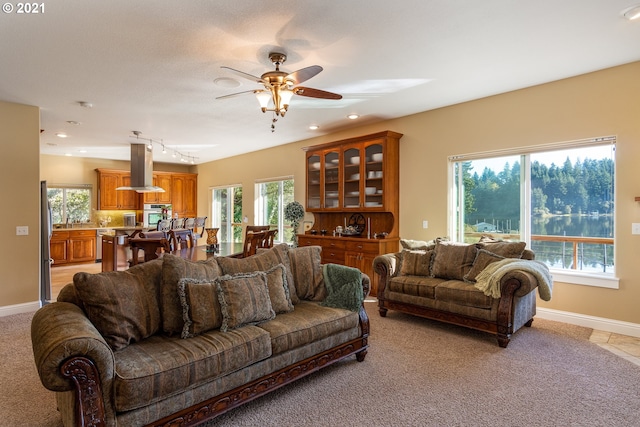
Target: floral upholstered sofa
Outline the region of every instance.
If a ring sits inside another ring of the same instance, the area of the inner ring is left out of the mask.
[[[58,405],[65,426],[78,425],[134,426],[151,425],[187,426],[200,423],[351,355],[363,362],[368,348],[369,322],[362,303],[369,290],[369,278],[353,268],[320,264],[321,247],[290,248],[286,245],[279,245],[253,256],[241,259],[218,257],[195,263],[170,254],[123,271],[94,274],[77,273],[72,283],[63,288],[57,301],[43,307],[34,314],[31,331],[35,362],[43,385],[56,393]]]
[[[536,288],[542,299],[550,300],[553,281],[546,265],[534,260],[534,253],[525,248],[526,242],[503,242],[484,236],[475,244],[465,244],[449,242],[442,239],[430,241],[401,240],[403,250],[398,253],[381,255],[374,259],[374,270],[379,276],[377,296],[380,316],[385,317],[389,309],[400,311],[476,329],[496,335],[500,347],[507,347],[512,334],[523,326],[530,326],[536,313]]]

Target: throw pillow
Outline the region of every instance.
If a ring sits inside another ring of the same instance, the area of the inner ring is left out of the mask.
[[[418,276],[430,276],[430,268],[433,252],[433,250],[428,251],[402,250],[402,259],[400,275],[405,276],[409,275]]]
[[[321,254],[322,248],[319,246],[304,246],[288,250],[292,274],[298,298],[302,300],[323,301],[326,296],[326,289],[323,282],[323,276],[321,262]]]
[[[223,318],[220,330],[226,332],[231,329],[235,329],[245,325],[252,325],[273,319],[275,315],[270,301],[266,274],[262,271],[248,274],[240,274],[233,276],[226,275],[216,279],[216,285]]]
[[[464,277],[470,270],[476,255],[477,250],[476,245],[451,242],[438,242],[436,245],[434,258],[432,266],[432,277],[435,277],[448,279],[463,280]]]
[[[76,291],[87,316],[114,351],[121,350],[130,344],[151,336],[160,330],[159,288],[158,284],[161,272],[161,263],[151,261],[125,271],[104,272],[96,274],[81,272],[75,274],[73,280]]]
[[[179,280],[178,285],[178,294],[182,307],[184,324],[181,336],[183,338],[193,337],[209,330],[220,328],[222,324],[222,314],[215,283],[194,279],[184,278]]]
[[[400,243],[403,249],[410,250],[420,250],[425,251],[430,250],[435,248],[436,242],[437,240],[441,240],[439,238],[435,240],[425,241],[405,239],[400,239]]]
[[[162,272],[163,282],[161,292],[162,329],[167,335],[178,334],[182,334],[184,326],[183,312],[182,305],[178,296],[178,282],[184,278],[189,278],[204,281],[213,281],[221,274],[217,261],[218,257],[212,257],[204,261],[191,261],[172,254],[164,254],[162,258]]]
[[[335,264],[325,264],[323,268],[324,282],[327,289],[327,296],[321,305],[329,307],[340,308],[346,309],[357,312],[361,309],[364,298],[364,293],[362,283],[362,274],[360,270],[356,268]]]
[[[223,275],[233,275],[241,273],[248,273],[258,271],[266,271],[279,264],[283,264],[287,271],[287,283],[289,287],[291,300],[293,304],[297,304],[299,300],[296,292],[294,279],[291,270],[288,254],[289,248],[287,244],[279,244],[265,251],[246,258],[241,258],[219,257],[218,262]]]
[[[289,312],[295,309],[294,308],[289,293],[289,287],[286,281],[287,279],[286,269],[283,264],[279,264],[264,273],[266,273],[270,301],[273,309],[276,314]]]
[[[506,258],[521,258],[526,246],[526,242],[509,242],[496,239],[489,236],[483,235],[476,245],[479,249],[485,249],[493,253]]]
[[[506,258],[483,249],[479,249],[473,264],[471,268],[468,273],[464,276],[464,280],[468,282],[475,282],[478,274],[487,266],[492,263],[500,260]]]

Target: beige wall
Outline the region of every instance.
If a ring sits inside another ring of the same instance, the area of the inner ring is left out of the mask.
[[[3,166],[0,170],[0,198],[2,205],[0,228],[3,241],[0,247],[0,306],[6,306],[39,301],[40,238],[39,209],[40,192],[39,175],[39,138],[40,118],[38,107],[9,103],[0,101],[0,145],[2,152],[2,162]],[[28,236],[16,236],[16,226],[29,226]]]
[[[389,129],[405,134],[400,143],[400,233],[403,238],[426,239],[447,235],[447,159],[449,155],[565,141],[607,135],[617,135],[616,226],[616,271],[620,281],[620,289],[616,290],[560,283],[556,283],[552,302],[538,302],[541,307],[640,324],[640,311],[636,308],[640,297],[638,257],[640,250],[640,236],[630,235],[631,222],[640,222],[640,203],[634,201],[634,196],[640,196],[640,169],[637,164],[640,159],[640,78],[640,62],[560,81],[384,122],[198,166],[198,215],[209,215],[210,187],[242,183],[244,197],[243,210],[253,224],[254,183],[256,179],[293,175],[296,182],[296,199],[304,204],[304,154],[301,147]],[[429,220],[429,229],[422,229],[422,219]]]

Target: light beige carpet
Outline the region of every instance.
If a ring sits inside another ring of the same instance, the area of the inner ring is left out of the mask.
[[[360,363],[353,358],[335,365],[230,412],[207,424],[213,426],[332,426],[339,425],[398,426],[637,426],[640,412],[640,368],[588,342],[591,329],[536,319],[532,328],[524,328],[515,334],[507,349],[499,349],[494,338],[485,334],[390,311],[387,318],[380,318],[374,303],[365,303],[371,319],[370,349],[365,361]],[[54,395],[42,387],[37,377],[32,357],[29,333],[30,314],[0,318],[1,365],[0,376],[0,426],[58,426],[60,422],[56,412]]]

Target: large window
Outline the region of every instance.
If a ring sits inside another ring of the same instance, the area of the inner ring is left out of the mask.
[[[285,224],[284,219],[284,207],[290,202],[294,201],[294,182],[292,178],[287,178],[265,182],[256,183],[256,225],[269,225],[273,228],[277,228],[278,232],[276,240],[279,242],[288,242],[292,240],[293,234],[290,224]]]
[[[475,242],[485,233],[504,240],[526,241],[536,255],[536,259],[546,263],[556,275],[563,274],[570,276],[555,279],[575,283],[612,287],[617,287],[617,281],[609,283],[605,280],[587,280],[583,278],[614,279],[614,207],[615,137],[609,137],[524,149],[518,151],[455,156],[451,158],[451,203],[452,210],[451,235],[455,241]]]
[[[91,185],[77,186],[52,186],[47,189],[47,197],[52,210],[52,222],[55,224],[70,222],[90,222],[91,218]]]
[[[242,186],[239,185],[220,188],[216,188],[212,190],[212,208],[211,213],[212,223],[212,227],[219,229],[220,242],[228,243],[235,242],[242,242]]]

